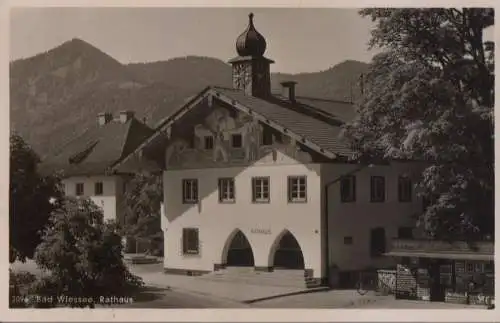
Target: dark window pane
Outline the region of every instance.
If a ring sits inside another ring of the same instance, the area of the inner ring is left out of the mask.
[[[233,134],[232,137],[232,147],[237,148],[241,148],[242,146],[242,135],[240,134]]]
[[[214,144],[214,140],[213,136],[205,136],[204,139],[204,145],[205,149],[209,150],[213,149]]]

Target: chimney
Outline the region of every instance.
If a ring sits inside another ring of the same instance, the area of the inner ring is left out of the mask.
[[[98,124],[101,126],[108,124],[112,119],[112,114],[107,112],[101,112],[103,113],[99,113],[97,118],[98,120]]]
[[[119,114],[119,119],[121,123],[125,123],[132,119],[133,118],[135,113],[132,111],[121,111]]]
[[[295,102],[295,85],[298,83],[294,81],[287,81],[285,82],[281,82],[282,88],[282,95],[290,101],[293,102]]]

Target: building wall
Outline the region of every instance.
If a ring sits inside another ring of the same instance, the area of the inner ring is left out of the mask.
[[[340,182],[336,182],[329,188],[328,199],[328,229],[330,268],[336,266],[342,271],[359,270],[369,267],[380,267],[395,266],[395,260],[384,256],[372,258],[370,254],[370,231],[374,228],[381,227],[385,229],[386,245],[388,247],[392,238],[396,238],[398,233],[398,227],[409,226],[414,226],[415,221],[411,219],[411,215],[421,212],[422,204],[420,200],[416,198],[414,188],[412,202],[398,202],[398,176],[406,174],[411,176],[417,174],[420,166],[410,163],[395,163],[388,166],[375,166],[371,168],[366,168],[354,174],[356,178],[356,201],[351,203],[342,203],[340,195]],[[322,164],[321,169],[321,182],[322,186],[359,167],[358,165],[340,164]],[[370,188],[371,176],[385,176],[385,202],[375,203],[370,201]],[[352,244],[344,244],[344,237],[352,237]]]
[[[63,179],[62,182],[64,185],[65,195],[70,196],[76,196],[76,183],[84,183],[84,192],[83,197],[89,197],[95,204],[103,209],[104,220],[113,220],[117,219],[117,214],[120,215],[124,196],[123,191],[123,179],[118,176],[82,176],[78,177],[72,177]],[[103,182],[103,194],[99,196],[95,196],[95,182]]]
[[[225,252],[235,231],[241,230],[248,240],[252,248],[256,267],[271,267],[273,259],[271,252],[287,229],[293,235],[301,247],[306,269],[313,269],[313,277],[322,277],[321,252],[321,230],[320,164],[298,164],[294,161],[290,160],[279,165],[262,165],[251,167],[234,167],[203,169],[175,170],[165,171],[163,179],[166,223],[169,232],[165,234],[165,268],[210,271],[214,270],[214,264],[225,264]],[[288,203],[287,186],[287,178],[291,175],[307,175],[307,203]],[[270,204],[252,204],[252,192],[251,179],[255,176],[270,176]],[[182,228],[199,228],[200,254],[195,256],[182,254]],[[220,204],[218,197],[218,180],[222,177],[235,177],[235,204]],[[199,201],[197,205],[182,204],[182,179],[197,178],[199,185]],[[285,157],[279,156],[280,161]]]

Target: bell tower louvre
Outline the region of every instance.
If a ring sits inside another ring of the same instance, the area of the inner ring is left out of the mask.
[[[236,48],[238,56],[228,62],[232,64],[233,70],[233,88],[244,91],[248,95],[259,97],[265,97],[269,96],[271,92],[270,69],[270,64],[275,62],[263,56],[267,46],[265,38],[255,29],[253,21],[254,14],[250,12],[248,26],[244,32],[236,39]]]

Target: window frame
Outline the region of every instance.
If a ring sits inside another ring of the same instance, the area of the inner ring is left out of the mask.
[[[261,204],[271,203],[270,202],[270,177],[268,176],[259,176],[255,177],[252,177],[251,181],[252,195],[252,203]],[[267,184],[267,197],[265,197],[265,190],[264,188]],[[259,193],[263,195],[264,197],[259,197],[258,198],[257,193]],[[260,182],[261,180],[261,185],[259,186],[257,185],[259,180]],[[259,190],[256,189],[259,188]]]
[[[371,176],[370,183],[370,202],[373,203],[384,203],[386,200],[386,184],[385,177],[383,176]],[[377,181],[380,180],[382,184],[383,188],[382,193],[380,196],[374,196],[377,191]]]
[[[264,146],[272,146],[274,143],[274,137],[272,129],[266,126],[265,125],[262,131],[262,140],[261,145]],[[266,143],[266,138],[270,140],[267,142]]]
[[[399,228],[398,226],[398,231],[397,238],[399,239],[406,240],[413,239],[413,232],[414,228],[413,227],[405,226],[400,226]],[[406,234],[400,234],[406,230],[410,230],[405,232],[409,232],[411,233],[408,238],[407,236],[406,238]],[[403,237],[404,235],[405,237]]]
[[[307,176],[303,175],[295,175],[291,176],[288,176],[287,180],[288,202],[291,203],[307,203]],[[295,180],[299,181],[296,183],[297,187],[297,197],[293,198],[293,191],[294,185],[293,181],[295,181]],[[304,188],[303,192],[302,192],[300,188],[301,184],[300,181],[303,180],[304,182]],[[300,198],[300,193],[303,193],[304,196]]]
[[[356,176],[354,175],[346,175],[348,176],[343,176],[340,182],[340,197],[341,203],[351,203],[356,202]],[[348,179],[351,186],[350,193],[350,197],[346,197],[343,193],[344,192],[343,187],[346,182]]]
[[[200,245],[199,232],[199,228],[194,228],[190,227],[192,228],[183,228],[182,233],[182,247],[181,245],[183,255],[199,255],[200,253]],[[192,234],[195,233],[196,240],[192,243],[189,239],[193,237],[188,234]],[[196,244],[196,247],[193,249],[191,245],[190,246],[191,243]]]
[[[199,199],[199,188],[198,179],[192,178],[187,178],[182,180],[182,203],[185,204],[194,204],[198,203]],[[195,195],[194,198],[189,198],[186,188],[188,184],[192,184],[190,188],[189,193]],[[194,187],[193,185],[194,182]]]
[[[413,198],[413,186],[412,181],[410,177],[405,175],[402,175],[398,176],[398,201],[404,203],[412,202]],[[405,191],[408,195],[403,194]],[[407,186],[403,185],[405,184],[409,185]]]
[[[231,135],[231,147],[234,148],[243,148],[243,137],[241,133],[234,133],[232,134]],[[239,138],[239,146],[235,146],[235,138]]]
[[[84,183],[80,182],[76,183],[75,184],[75,195],[78,196],[84,196],[85,192],[84,185]],[[81,187],[81,193],[80,190],[77,188]]]
[[[218,179],[218,185],[219,203],[224,204],[232,204],[236,202],[235,186],[235,182],[234,178],[224,177]],[[232,197],[225,198],[223,193],[226,193],[229,197],[231,194],[231,185],[232,187]],[[226,183],[229,186],[225,187]]]
[[[95,182],[94,185],[94,196],[102,196],[104,193],[104,187],[103,182]],[[98,187],[100,187],[100,192],[98,192]]]
[[[386,254],[387,248],[387,237],[385,228],[381,227],[375,227],[377,228],[372,228],[370,231],[370,256],[371,258],[375,258],[382,257],[385,252]],[[378,239],[378,235],[375,234],[379,232],[383,233],[379,236],[384,238],[383,239],[383,244],[382,246],[378,246],[377,240],[374,244],[374,241]]]
[[[203,141],[203,149],[206,150],[213,150],[214,148],[214,146],[215,140],[213,135],[205,135]]]

